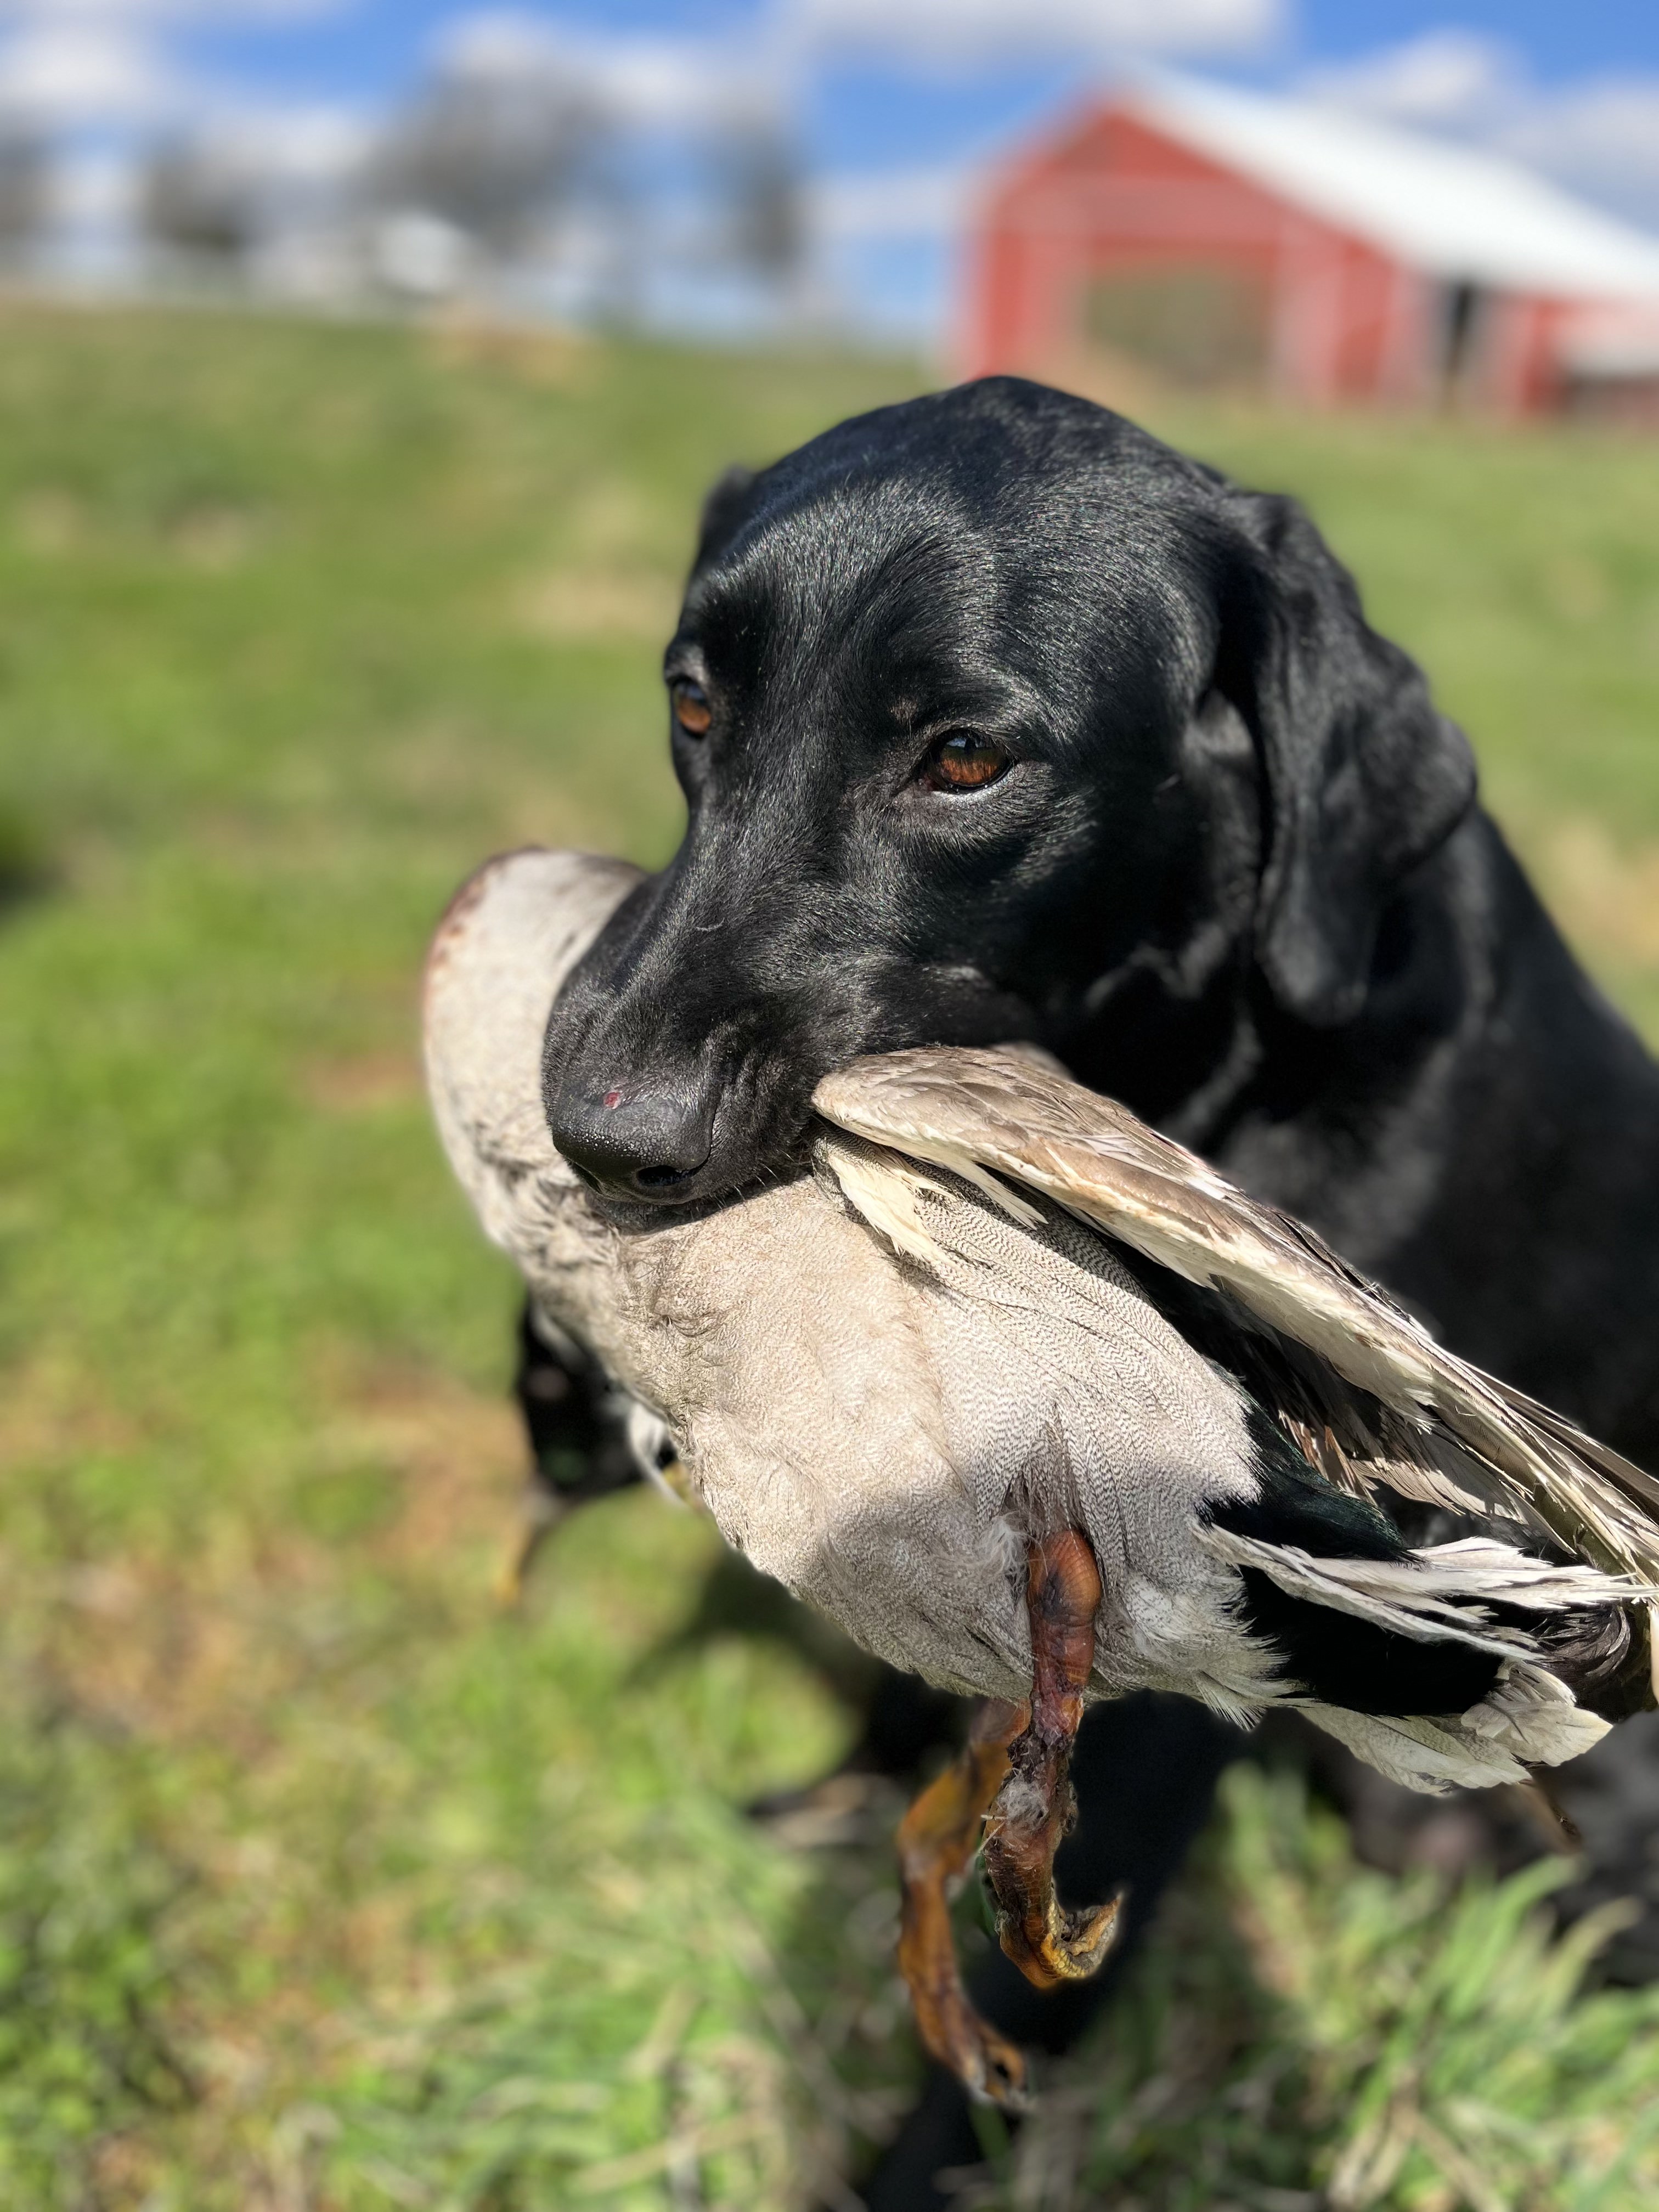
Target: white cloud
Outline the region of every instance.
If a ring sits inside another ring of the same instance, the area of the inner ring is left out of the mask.
[[[220,24],[301,21],[330,12],[343,0],[0,0],[0,109],[50,131],[97,126],[151,126],[220,105],[210,88],[192,81],[175,63],[169,51],[167,33],[193,21]]]
[[[154,120],[177,106],[184,88],[154,40],[117,25],[37,21],[25,25],[0,45],[0,108],[46,130],[106,123],[131,124]]]
[[[1348,63],[1316,66],[1303,76],[1302,88],[1320,98],[1383,118],[1431,125],[1464,125],[1510,107],[1524,91],[1524,70],[1519,56],[1507,43],[1473,32],[1448,28],[1432,31],[1402,44],[1373,52]]]
[[[270,185],[303,191],[331,187],[349,176],[368,155],[376,139],[376,124],[367,113],[342,106],[226,100],[204,118],[198,117],[202,145],[228,167],[264,179]]]
[[[345,0],[0,0],[0,114],[23,120],[52,136],[100,130],[143,133],[179,128],[240,143],[248,157],[295,181],[320,182],[343,174],[363,153],[371,130],[367,117],[338,105],[272,102],[237,83],[187,70],[174,57],[170,33],[192,16],[219,21],[292,21],[323,15]],[[108,195],[101,185],[70,193],[76,207]]]
[[[1503,151],[1626,215],[1659,224],[1659,76],[1635,75],[1580,79],[1547,87],[1536,82],[1519,52],[1504,42],[1466,31],[1445,29],[1372,52],[1347,64],[1310,70],[1297,88],[1322,100]]]
[[[741,49],[723,40],[577,30],[521,9],[496,9],[465,15],[453,21],[440,36],[434,52],[441,65],[454,72],[497,77],[544,72],[588,94],[623,120],[636,126],[665,125],[696,130],[702,119],[728,118],[739,112],[775,114],[787,91],[768,40]]]
[[[1532,102],[1504,125],[1499,138],[1506,149],[1597,194],[1644,206],[1659,219],[1659,76],[1589,80]]]
[[[1131,53],[1187,54],[1237,52],[1262,46],[1285,26],[1285,0],[775,0],[773,17],[781,35],[810,48],[852,50],[891,56],[954,74],[1034,53],[1115,57]]]
[[[946,237],[960,228],[970,206],[979,173],[972,167],[950,167],[833,174],[817,179],[811,188],[809,204],[814,234],[828,242]]]
[[[350,0],[0,0],[0,17],[26,19],[42,23],[125,23],[144,26],[196,21],[221,25],[267,21],[281,22],[309,21],[340,11]]]
[[[434,54],[441,65],[450,70],[492,76],[557,68],[572,57],[574,41],[548,18],[518,9],[484,9],[457,17],[447,24],[434,40]]]
[[[539,9],[511,7],[478,10],[453,18],[434,42],[434,58],[447,70],[501,75],[544,70],[591,93],[628,124],[685,130],[741,113],[775,117],[786,110],[815,67],[835,54],[876,55],[944,76],[993,69],[1024,54],[1115,60],[1133,55],[1238,52],[1260,46],[1282,27],[1291,0],[756,0],[746,33],[683,37],[590,29]]]

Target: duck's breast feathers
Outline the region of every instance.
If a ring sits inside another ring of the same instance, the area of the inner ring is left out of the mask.
[[[1194,1348],[1123,1263],[1121,1250],[1049,1201],[1018,1200],[1015,1212],[955,1175],[830,1130],[817,1142],[817,1172],[923,1285],[921,1307],[958,1461],[978,1490],[981,1478],[1002,1497],[1029,1469],[1038,1518],[1046,1507],[1140,1516],[1142,1538],[1152,1539],[1150,1516],[1171,1523],[1205,1498],[1252,1491],[1245,1397],[1235,1381]]]

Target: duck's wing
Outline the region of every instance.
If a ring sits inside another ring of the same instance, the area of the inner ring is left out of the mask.
[[[836,1126],[969,1180],[1017,1218],[1038,1218],[1016,1185],[1044,1194],[1077,1217],[1212,1296],[1208,1336],[1231,1330],[1251,1384],[1321,1470],[1355,1489],[1384,1483],[1405,1498],[1516,1521],[1601,1566],[1659,1584],[1659,1481],[1553,1413],[1443,1350],[1413,1317],[1292,1218],[1242,1193],[1204,1162],[1111,1101],[1015,1051],[924,1048],[863,1059],[823,1079],[814,1097],[817,1111]]]

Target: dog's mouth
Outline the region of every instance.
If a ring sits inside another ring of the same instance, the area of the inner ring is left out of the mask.
[[[696,1189],[696,1174],[684,1175],[658,1195],[612,1194],[580,1169],[574,1173],[590,1194],[595,1207],[610,1225],[625,1233],[640,1233],[695,1223],[756,1197],[768,1189],[799,1181],[811,1171],[810,1146],[803,1141],[787,1156],[771,1163],[745,1178],[713,1188]],[[675,1195],[676,1188],[684,1188],[684,1195]]]
[[[609,1203],[670,1208],[678,1203],[672,1194],[678,1188],[695,1184],[706,1163],[684,1170],[664,1167],[648,1167],[635,1171],[635,1182],[651,1195],[637,1198],[611,1191],[600,1177],[581,1164],[568,1162],[578,1181],[592,1194]]]

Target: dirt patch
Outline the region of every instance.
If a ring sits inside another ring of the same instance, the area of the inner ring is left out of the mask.
[[[678,608],[677,585],[664,574],[640,571],[567,569],[552,572],[520,588],[511,602],[514,628],[542,641],[562,643],[592,640],[649,641],[661,645],[672,635]]]
[[[27,1467],[62,1465],[78,1457],[131,1450],[143,1440],[143,1427],[128,1413],[96,1398],[87,1388],[85,1373],[77,1364],[43,1358],[0,1376],[0,1480]]]
[[[1589,950],[1642,965],[1659,965],[1659,845],[1620,846],[1598,820],[1583,816],[1569,819],[1547,836],[1540,851],[1540,876],[1553,908],[1569,934]]]
[[[80,550],[88,533],[84,503],[69,490],[52,487],[41,487],[25,494],[15,502],[12,513],[13,532],[22,547],[31,554],[52,557]]]
[[[312,1063],[302,1073],[302,1091],[307,1102],[323,1112],[346,1115],[371,1113],[418,1099],[424,1091],[420,1064],[412,1048],[395,1048]]]
[[[268,532],[259,517],[244,509],[228,506],[206,505],[187,510],[173,520],[167,532],[169,545],[186,565],[207,574],[222,574],[240,567],[259,549]]]
[[[665,515],[637,484],[609,474],[595,483],[576,498],[563,518],[563,526],[574,540],[580,556],[604,568],[618,568],[649,566],[665,528],[679,535],[684,520],[677,512]]]
[[[0,1590],[40,1608],[38,1658],[73,1706],[116,1726],[161,1739],[213,1741],[246,1762],[269,1750],[287,1701],[340,1651],[352,1577],[377,1571],[419,1585],[442,1605],[489,1607],[490,1567],[512,1531],[525,1455],[516,1413],[507,1400],[481,1397],[449,1378],[397,1366],[344,1374],[338,1357],[323,1361],[338,1388],[314,1395],[325,1414],[306,1443],[304,1473],[289,1477],[276,1527],[233,1532],[179,1556],[134,1548],[56,1568],[0,1555]],[[0,1444],[17,1464],[133,1440],[118,1417],[78,1405],[72,1416],[54,1390],[15,1395]]]
[[[434,318],[425,327],[427,350],[441,366],[452,368],[488,368],[506,371],[516,380],[538,389],[578,394],[591,390],[602,362],[602,347],[587,334],[545,324],[520,325],[496,321],[465,311],[447,311]]]
[[[526,1448],[520,1417],[507,1396],[483,1398],[456,1382],[401,1366],[380,1366],[358,1377],[347,1394],[349,1410],[331,1426],[323,1443],[348,1462],[368,1457],[391,1468],[403,1479],[400,1509],[375,1535],[370,1548],[377,1558],[406,1567],[452,1560],[459,1549],[505,1541],[526,1470]]]

